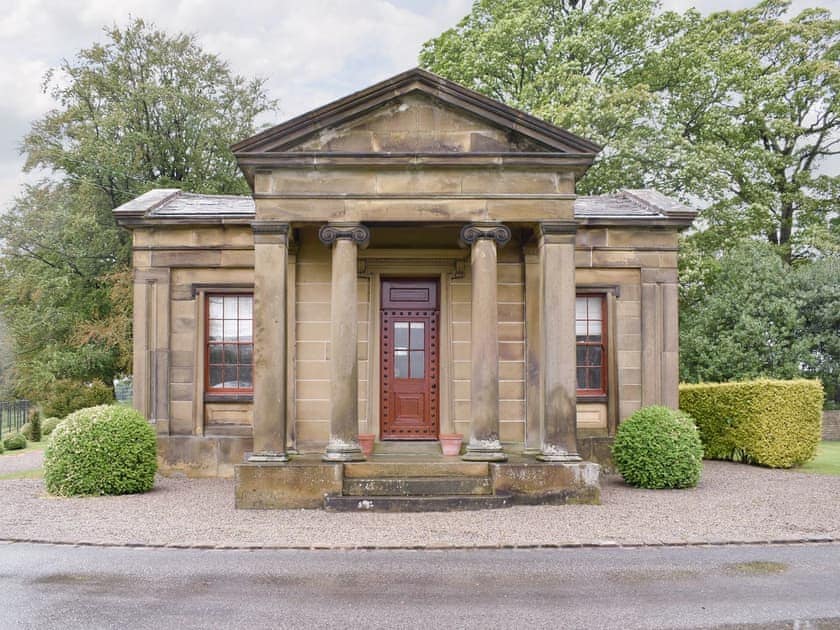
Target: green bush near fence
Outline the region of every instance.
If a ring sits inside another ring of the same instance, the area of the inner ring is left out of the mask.
[[[147,421],[135,410],[121,405],[104,405],[75,411],[55,428],[45,453],[44,478],[49,493],[66,496],[89,495],[113,495],[145,492],[152,488],[157,465],[156,440],[154,431]]]
[[[695,487],[699,481],[702,468],[703,448],[694,422],[687,414],[661,406],[650,406],[637,411],[619,425],[613,446],[613,461],[627,483],[637,487],[654,489]]]
[[[802,379],[789,381],[762,379],[757,381],[710,384],[684,384],[680,386],[679,407],[696,419],[707,458],[738,461],[776,468],[788,468],[802,464],[814,456],[820,439],[823,398],[823,390],[820,381]]]
[[[51,435],[54,430],[62,420],[61,418],[54,417],[45,418],[42,422],[41,431],[43,436],[47,436]]]
[[[50,387],[41,403],[41,407],[45,416],[50,417],[54,416],[62,418],[77,410],[114,402],[114,392],[111,386],[99,380],[88,382],[66,379],[54,382]]]
[[[22,433],[16,432],[7,435],[3,440],[3,444],[6,450],[18,450],[25,449],[27,445],[27,441],[25,437]]]

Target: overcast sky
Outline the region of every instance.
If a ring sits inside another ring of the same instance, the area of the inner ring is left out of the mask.
[[[197,33],[201,46],[229,61],[237,74],[267,77],[270,95],[280,100],[279,122],[417,65],[417,55],[423,42],[456,24],[469,10],[473,0],[241,0],[235,3],[228,0],[0,0],[0,195],[0,208],[7,207],[25,179],[17,146],[32,122],[54,105],[41,89],[44,73],[92,42],[103,40],[102,26],[126,23],[128,16],[142,17],[167,30]],[[682,11],[693,5],[703,12],[754,5],[746,0],[663,0],[664,7]],[[795,0],[794,9],[817,5],[831,9],[835,16],[840,15],[840,0]]]

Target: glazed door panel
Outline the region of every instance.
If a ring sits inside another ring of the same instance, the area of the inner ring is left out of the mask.
[[[439,313],[437,280],[397,279],[383,279],[382,284],[381,335],[381,440],[435,440],[438,436],[438,337]]]

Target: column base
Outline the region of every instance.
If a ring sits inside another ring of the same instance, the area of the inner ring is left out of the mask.
[[[340,441],[331,441],[327,446],[322,457],[322,461],[329,462],[344,462],[367,461],[358,443],[353,442],[349,443]]]
[[[537,461],[563,463],[572,463],[581,462],[582,458],[577,453],[568,451],[559,447],[544,445],[536,457]]]
[[[247,455],[246,460],[248,462],[270,462],[281,463],[288,462],[289,458],[286,453],[273,451],[263,451],[261,452],[255,452]]]
[[[471,442],[467,445],[465,454],[460,459],[467,461],[505,462],[509,458],[504,452],[500,443],[498,440],[485,440],[483,441]]]

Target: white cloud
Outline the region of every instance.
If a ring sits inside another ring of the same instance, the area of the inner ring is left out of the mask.
[[[0,95],[0,181],[0,207],[19,190],[21,161],[16,155],[16,144],[29,125],[51,106],[51,100],[39,90],[44,72],[94,42],[104,40],[103,27],[126,24],[130,16],[143,18],[168,31],[196,33],[202,46],[229,61],[233,70],[246,76],[265,76],[271,96],[280,99],[281,113],[271,123],[276,123],[416,65],[421,44],[453,25],[470,10],[472,0],[257,0],[234,2],[228,0],[0,0]],[[704,11],[752,4],[753,0],[702,0],[697,3]],[[794,0],[795,8],[820,4],[840,13],[840,0]],[[690,3],[683,0],[665,0],[666,7],[682,10]]]

